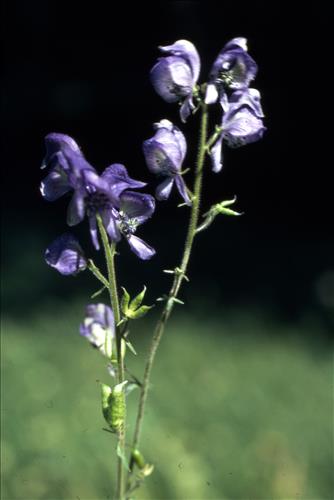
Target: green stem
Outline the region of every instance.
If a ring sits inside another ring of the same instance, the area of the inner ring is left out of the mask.
[[[207,131],[208,113],[206,104],[202,103],[202,111],[199,144],[196,166],[194,186],[190,219],[182,259],[178,271],[174,275],[174,279],[161,316],[157,323],[150,346],[145,368],[142,388],[141,391],[133,441],[132,450],[136,450],[139,443],[145,408],[148,392],[150,376],[156,352],[165,329],[166,324],[174,307],[175,300],[178,294],[187,269],[196,232],[198,221],[201,196],[203,171],[206,149]],[[134,466],[134,461],[131,457],[130,464],[130,474]]]
[[[117,368],[118,383],[122,383],[124,380],[124,360],[122,354],[122,338],[121,331],[119,327],[120,319],[121,321],[116,275],[114,258],[116,253],[116,243],[109,244],[108,236],[105,229],[101,218],[99,214],[96,215],[99,230],[104,250],[107,265],[108,275],[108,287],[110,299],[115,321],[117,357]],[[117,500],[124,500],[124,479],[125,481],[124,473],[125,469],[121,457],[118,455],[117,470],[117,479],[116,496]],[[120,455],[124,455],[125,449],[125,434],[126,424],[124,420],[123,428],[118,432],[118,447],[120,451]]]

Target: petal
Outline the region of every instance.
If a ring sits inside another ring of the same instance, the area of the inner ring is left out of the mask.
[[[165,46],[160,46],[159,49],[163,52],[169,53],[174,56],[178,56],[183,58],[190,65],[193,77],[193,83],[195,84],[198,79],[200,71],[200,58],[198,53],[194,45],[190,41],[186,40],[177,40],[173,45]]]
[[[218,98],[218,92],[215,84],[213,83],[208,83],[207,88],[206,86],[205,103],[208,104],[212,104],[216,102]]]
[[[225,140],[230,147],[238,147],[259,140],[263,135],[265,128],[261,119],[256,116],[253,110],[246,105],[245,105],[233,113],[226,113],[225,125],[223,118],[224,138]]]
[[[164,119],[159,122],[154,124],[154,129],[157,131],[154,137],[154,139],[161,143],[175,142],[178,146],[180,157],[176,160],[176,162],[180,161],[182,163],[186,154],[187,148],[186,138],[180,129],[167,119]]]
[[[150,73],[151,83],[158,94],[167,102],[176,102],[188,95],[192,92],[193,84],[193,79],[190,67],[182,58],[173,56],[161,58],[152,69]]]
[[[50,160],[54,153],[56,153],[60,151],[65,154],[69,152],[74,152],[80,155],[82,155],[81,151],[74,139],[67,135],[58,133],[50,133],[45,137],[46,155],[42,163],[41,168],[45,168],[48,164]]]
[[[136,219],[139,225],[141,224],[151,217],[155,209],[155,201],[152,195],[136,192],[126,191],[120,196],[121,203],[120,210],[125,214],[131,219]]]
[[[95,214],[93,215],[92,215],[88,218],[89,222],[89,226],[92,243],[96,250],[100,250],[100,246],[98,236],[97,225],[96,218]]]
[[[156,198],[161,201],[166,200],[169,198],[174,181],[174,177],[167,177],[162,183],[157,186],[155,193]]]
[[[83,220],[85,213],[85,192],[82,190],[78,190],[74,192],[74,193],[70,202],[68,206],[67,213],[67,223],[69,226],[73,226],[79,223]]]
[[[84,321],[80,325],[80,335],[84,336],[94,347],[98,348],[103,355],[107,355],[110,359],[112,352],[112,343],[115,339],[115,326],[114,317],[112,309],[104,304],[98,303],[100,304],[91,304],[86,307],[86,313]],[[109,341],[111,341],[110,346],[106,346],[107,333]]]
[[[241,48],[243,51],[248,52],[247,39],[243,37],[237,37],[230,40],[230,41],[226,43],[223,50],[225,51],[232,48]]]
[[[115,217],[113,213],[112,209],[105,209],[100,212],[104,226],[109,237],[112,242],[116,242],[120,240],[121,237],[120,232],[116,223]]]
[[[225,114],[227,111],[229,107],[229,103],[228,98],[226,92],[222,89],[221,88],[219,99],[220,104]]]
[[[75,237],[68,233],[66,233],[55,240],[47,249],[45,253],[45,259],[48,265],[55,268],[63,275],[71,275],[75,274],[87,268],[87,262],[82,249],[79,243]]]
[[[222,168],[223,155],[222,154],[222,147],[223,135],[221,135],[213,146],[210,151],[210,155],[212,162],[212,169],[215,173],[219,172]]]
[[[129,189],[135,189],[145,187],[146,183],[132,179],[128,174],[126,169],[124,165],[120,164],[112,164],[104,170],[101,176],[103,180],[107,181],[111,195],[115,205],[119,207],[119,196],[124,190]]]
[[[180,152],[175,144],[170,143],[166,146],[157,141],[154,138],[146,140],[143,144],[143,151],[145,158],[147,166],[152,173],[158,174],[163,173],[168,174],[177,172],[181,165],[179,164],[175,164],[173,160],[169,154],[177,158],[180,158]]]
[[[260,92],[256,89],[252,88],[249,88],[244,90],[240,90],[233,92],[230,98],[230,103],[241,105],[246,104],[253,110],[258,118],[263,118],[264,115],[261,104],[261,96]]]
[[[114,315],[111,307],[101,303],[96,304],[90,304],[86,306],[86,317],[91,318],[105,327],[111,329],[115,336],[115,328]]]
[[[195,108],[194,103],[193,105],[192,95],[189,95],[184,101],[181,106],[180,111],[180,117],[182,122],[185,123],[187,119],[192,112]]]
[[[68,192],[72,187],[69,185],[66,173],[62,170],[58,169],[52,169],[42,182],[41,181],[40,189],[42,196],[48,201],[54,201]]]
[[[223,90],[224,86],[233,90],[238,90],[246,88],[255,77],[257,72],[257,65],[255,62],[247,52],[247,39],[240,37],[232,40],[226,44],[220,52],[214,63],[210,72],[209,81],[209,85],[216,85],[218,91]],[[209,98],[207,102],[211,102]]]
[[[184,181],[181,175],[176,175],[175,178],[176,185],[178,190],[182,197],[185,203],[190,206],[192,205],[192,203],[188,195],[186,186]]]
[[[143,260],[147,260],[151,258],[155,255],[156,251],[154,249],[141,239],[133,235],[130,235],[127,239],[130,246],[132,250],[137,256]]]

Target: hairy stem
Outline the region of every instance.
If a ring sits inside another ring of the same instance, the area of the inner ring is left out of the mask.
[[[165,306],[156,326],[151,342],[145,368],[136,421],[132,450],[136,450],[139,444],[141,430],[143,422],[145,406],[147,398],[149,385],[150,376],[156,352],[165,329],[166,324],[171,314],[178,294],[187,269],[196,232],[198,221],[201,196],[203,171],[206,150],[207,130],[208,113],[206,104],[202,103],[202,109],[201,122],[199,144],[195,175],[191,212],[185,244],[180,266],[175,269],[173,282],[166,301]],[[130,471],[132,472],[134,465],[134,461],[131,456],[130,465]]]
[[[103,245],[107,265],[108,275],[108,287],[110,299],[115,321],[116,335],[117,359],[117,379],[118,383],[122,383],[124,380],[124,362],[122,354],[122,339],[121,330],[119,326],[120,320],[121,320],[117,284],[115,265],[116,243],[109,244],[108,236],[105,229],[101,218],[99,214],[96,215],[97,221]],[[116,496],[117,500],[124,500],[124,495],[125,478],[124,473],[125,469],[121,457],[118,455],[117,470],[117,479]],[[118,434],[118,447],[122,455],[124,455],[125,447],[125,420],[123,427]]]

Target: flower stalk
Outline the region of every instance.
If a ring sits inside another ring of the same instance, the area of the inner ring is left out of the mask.
[[[121,330],[119,326],[121,320],[117,284],[115,265],[116,243],[109,244],[108,236],[105,229],[100,215],[96,214],[97,223],[102,242],[106,260],[108,273],[108,287],[111,304],[115,319],[116,339],[117,365],[117,378],[118,384],[122,384],[125,379],[124,375],[125,371],[124,366],[124,361],[122,353],[122,339]],[[118,443],[117,448],[119,451],[117,461],[117,477],[116,498],[120,500],[124,499],[124,486],[125,477],[124,473],[125,469],[123,464],[122,455],[124,455],[125,449],[125,436],[126,430],[125,421],[118,433]]]
[[[191,212],[185,244],[180,266],[177,268],[179,272],[174,272],[174,279],[169,293],[165,300],[165,306],[157,323],[151,342],[145,368],[138,409],[132,446],[132,450],[136,450],[138,447],[142,428],[151,372],[157,350],[164,332],[166,325],[174,306],[178,299],[177,298],[183,279],[186,279],[186,273],[198,224],[202,187],[203,171],[206,149],[207,134],[208,116],[207,105],[203,102],[200,109],[202,110],[198,152],[196,166]],[[132,473],[135,463],[133,454],[130,461],[130,474]]]

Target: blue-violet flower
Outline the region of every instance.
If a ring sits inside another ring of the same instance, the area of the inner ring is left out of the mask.
[[[120,208],[117,217],[117,227],[120,232],[127,240],[133,252],[140,258],[144,260],[148,260],[156,254],[155,250],[144,241],[138,237],[134,235],[138,226],[145,222],[149,218],[151,217],[155,209],[155,201],[152,195],[129,191],[124,191],[120,196]]]
[[[52,242],[45,252],[45,259],[48,265],[55,268],[60,273],[64,275],[74,275],[81,271],[85,270],[87,266],[87,261],[84,255],[84,253],[79,243],[75,237],[69,233],[65,233]]]
[[[86,306],[86,313],[84,321],[80,325],[80,334],[86,338],[91,343],[93,347],[97,348],[102,354],[110,359],[115,348],[116,335],[115,334],[115,324],[113,310],[108,306],[99,302],[99,304],[91,304]]]
[[[231,40],[224,46],[215,61],[210,72],[206,93],[205,102],[209,104],[216,102],[218,98],[221,102],[223,109],[227,109],[227,101],[226,90],[241,90],[247,88],[256,75],[257,71],[257,65],[248,53],[246,38],[239,37]]]
[[[219,172],[222,167],[223,158],[222,151],[222,144],[224,140],[229,147],[236,148],[256,141],[262,138],[263,134],[266,129],[259,114],[263,116],[261,106],[259,102],[254,106],[241,101],[241,104],[238,102],[229,103],[228,109],[223,115],[221,128],[221,132],[218,137],[210,152],[211,159],[214,172]]]
[[[181,102],[180,115],[181,119],[184,123],[195,107],[193,100],[194,91],[200,72],[200,59],[197,51],[194,45],[190,42],[186,40],[178,40],[172,45],[158,47],[166,56],[158,59],[158,61],[152,69],[150,74],[152,84],[157,93],[167,102]]]
[[[118,212],[120,205],[120,194],[127,189],[135,189],[143,187],[147,184],[130,178],[125,167],[120,164],[114,164],[106,168],[100,177],[94,168],[87,162],[76,143],[73,139],[66,135],[51,133],[45,139],[47,151],[42,167],[48,166],[52,169],[41,184],[41,193],[47,200],[52,201],[58,198],[67,192],[73,190],[74,192],[68,208],[67,217],[67,223],[71,226],[78,224],[87,214],[89,222],[91,237],[95,248],[99,249],[97,230],[96,214],[99,213],[111,241],[117,241],[121,238],[117,225]]]
[[[143,143],[143,150],[148,168],[154,173],[163,176],[167,178],[156,188],[156,198],[159,200],[165,200],[169,198],[174,181],[178,190],[187,205],[191,204],[184,181],[180,172],[187,148],[186,140],[179,128],[174,125],[167,119],[163,119],[158,123],[153,124],[156,131],[154,136]]]

